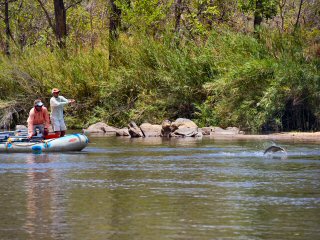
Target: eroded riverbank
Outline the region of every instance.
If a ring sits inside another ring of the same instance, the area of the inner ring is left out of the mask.
[[[232,135],[220,134],[216,134],[210,135],[211,138],[218,139],[233,139],[254,140],[263,140],[282,141],[280,140],[287,141],[298,141],[305,142],[303,141],[310,142],[319,142],[320,144],[320,132],[312,132],[314,133],[306,132],[279,132],[281,133],[263,134],[259,135],[249,134],[236,134]]]

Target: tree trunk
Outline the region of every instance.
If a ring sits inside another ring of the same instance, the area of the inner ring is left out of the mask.
[[[213,18],[214,17],[210,18],[207,20],[210,30],[212,30],[213,26]],[[214,7],[214,0],[210,0],[209,5],[209,7]]]
[[[178,33],[180,32],[180,29],[181,17],[183,9],[182,4],[182,0],[176,0],[174,11],[175,17],[175,32]]]
[[[54,24],[53,24],[50,16],[48,11],[46,9],[43,2],[41,1],[43,0],[37,0],[37,1],[42,9],[43,9],[44,12],[50,27],[51,27],[52,30],[55,35],[56,30]]]
[[[279,9],[281,21],[281,31],[284,32],[284,20],[285,22],[284,8],[286,4],[286,0],[282,0],[280,1],[279,2]]]
[[[110,0],[110,6],[111,8],[109,18],[109,60],[111,60],[113,56],[113,43],[118,40],[119,36],[119,29],[121,25],[121,9],[118,8],[115,3],[115,0]]]
[[[9,0],[5,0],[5,7],[4,11],[5,15],[4,19],[5,27],[6,36],[5,49],[5,53],[8,57],[10,54],[10,37],[11,33],[10,31],[9,14]]]
[[[257,0],[256,3],[256,7],[254,13],[254,27],[255,33],[256,31],[260,26],[262,22],[263,18],[262,17],[262,9],[263,7],[262,0]]]
[[[304,0],[300,0],[299,8],[297,17],[294,29],[295,30],[299,27],[299,23],[301,14],[301,11]]]
[[[109,28],[110,40],[113,41],[117,40],[119,36],[119,29],[121,25],[121,9],[118,8],[115,3],[115,0],[110,0],[111,12],[110,11]]]
[[[56,31],[55,32],[59,47],[61,48],[65,48],[66,46],[66,38],[67,34],[66,21],[66,11],[63,0],[54,0],[54,4],[55,20],[55,27]]]

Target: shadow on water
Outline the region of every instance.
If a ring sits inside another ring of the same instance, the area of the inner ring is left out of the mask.
[[[281,143],[288,150],[285,158],[279,153],[268,156],[263,154],[267,142],[241,141],[217,141],[210,139],[165,139],[155,138],[135,139],[111,138],[92,138],[89,147],[82,152],[62,154],[0,154],[0,192],[1,215],[0,230],[1,236],[5,239],[170,239],[315,239],[320,235],[318,228],[320,208],[320,150],[318,145]]]

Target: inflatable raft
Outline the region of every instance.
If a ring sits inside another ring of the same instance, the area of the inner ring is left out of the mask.
[[[87,146],[89,141],[87,137],[83,134],[71,134],[63,137],[51,139],[44,140],[28,141],[17,141],[9,139],[4,142],[0,142],[0,153],[31,153],[54,152],[60,152],[79,151],[83,150]]]

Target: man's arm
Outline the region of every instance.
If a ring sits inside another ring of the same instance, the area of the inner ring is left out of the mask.
[[[60,99],[64,102],[69,103],[71,101],[62,96],[59,96]]]
[[[75,100],[73,99],[67,99],[62,96],[59,96],[61,100],[67,102],[67,103],[71,103],[71,104],[75,103]]]
[[[63,102],[56,101],[58,100],[54,97],[53,96],[50,100],[50,106],[54,107],[61,106],[68,104],[68,100],[64,98],[62,98],[66,100],[65,102],[63,99]]]

